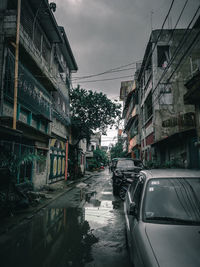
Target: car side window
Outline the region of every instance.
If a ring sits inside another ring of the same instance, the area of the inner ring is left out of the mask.
[[[143,182],[142,182],[139,180],[138,180],[136,185],[135,188],[135,189],[132,195],[132,201],[135,202],[137,212],[138,210],[139,212],[141,198],[143,186]]]
[[[135,178],[132,183],[131,185],[130,192],[131,196],[133,196],[135,189],[138,181],[139,180]]]

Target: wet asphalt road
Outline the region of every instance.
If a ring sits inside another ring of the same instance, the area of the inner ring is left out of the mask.
[[[123,210],[123,204],[120,199],[113,196],[111,174],[106,170],[95,175],[83,183],[77,184],[74,189],[66,193],[56,200],[49,206],[41,211],[29,221],[25,221],[6,234],[0,236],[0,251],[1,267],[20,266],[55,267],[66,267],[70,266],[83,267],[94,267],[130,267],[129,258],[126,246],[125,230],[125,226]]]

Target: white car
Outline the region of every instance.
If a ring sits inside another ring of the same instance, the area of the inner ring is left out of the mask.
[[[124,204],[124,209],[126,222],[127,238],[131,260],[135,267],[200,267],[200,171],[171,169],[164,169],[160,170],[156,169],[154,170],[145,170],[141,171],[136,182],[132,184],[127,193]]]

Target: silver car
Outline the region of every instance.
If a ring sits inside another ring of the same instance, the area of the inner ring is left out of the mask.
[[[144,170],[140,172],[139,176],[128,190],[124,204],[124,209],[126,222],[127,238],[131,260],[135,267],[200,267],[200,171],[172,169],[154,170]]]

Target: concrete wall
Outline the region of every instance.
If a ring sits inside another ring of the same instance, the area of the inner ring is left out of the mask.
[[[194,105],[184,105],[183,95],[187,92],[184,84],[191,72],[190,60],[190,56],[194,59],[200,52],[197,46],[190,53],[190,54],[185,57],[184,62],[181,63],[181,67],[178,68],[167,87],[166,88],[164,84],[162,89],[161,85],[155,90],[155,88],[161,76],[164,71],[164,69],[157,67],[157,50],[155,49],[152,59],[153,65],[153,87],[155,91],[153,97],[154,114],[155,141],[159,141],[180,131],[179,127],[173,127],[165,128],[161,127],[162,122],[170,118],[179,116],[179,115],[191,112],[194,112]],[[163,79],[162,83],[167,81],[167,79],[171,74],[179,62],[181,58],[187,47],[191,41],[192,36],[196,34],[192,31],[190,39],[184,43],[184,48],[180,49],[175,59]],[[177,30],[169,44],[170,46],[170,55],[172,56],[180,41],[182,37],[186,30]],[[158,45],[168,45],[169,32],[164,33],[161,38]],[[167,89],[168,86],[172,93],[164,93]],[[181,130],[188,130],[192,127],[185,127]],[[161,89],[163,92],[159,98]]]

